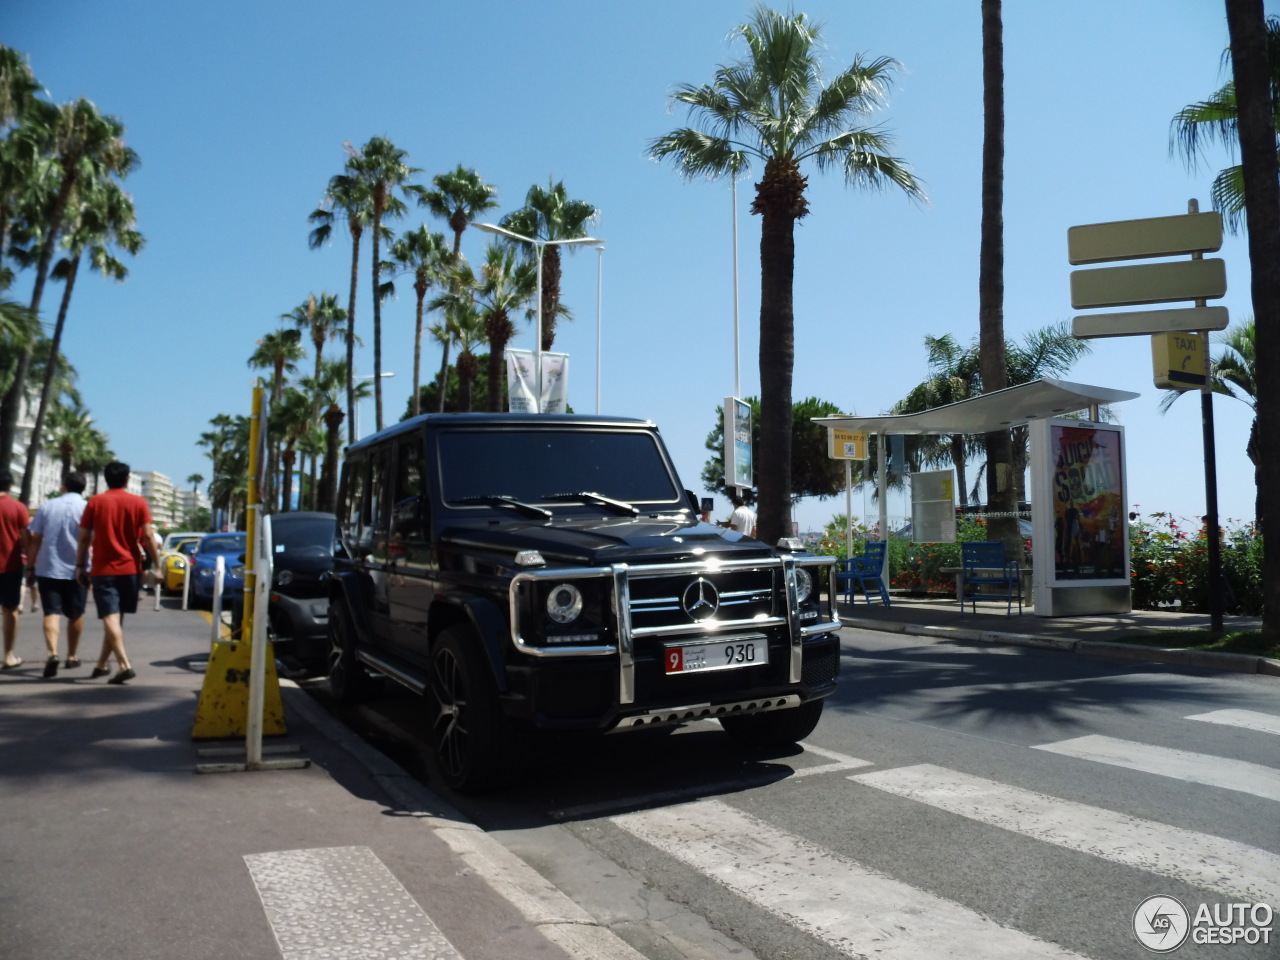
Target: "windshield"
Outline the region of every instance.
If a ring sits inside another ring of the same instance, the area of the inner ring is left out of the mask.
[[[525,503],[565,503],[558,495],[575,491],[587,491],[628,504],[683,506],[683,497],[654,436],[648,432],[628,431],[538,429],[522,431],[447,431],[438,436],[438,460],[444,501],[456,506],[468,498],[501,496]]]
[[[327,552],[331,552],[336,539],[336,520],[332,517],[316,519],[279,521],[272,520],[272,538],[274,550],[278,553],[288,553],[303,549],[321,547]]]
[[[245,552],[245,536],[212,536],[204,539],[197,550],[202,554],[224,554]]]

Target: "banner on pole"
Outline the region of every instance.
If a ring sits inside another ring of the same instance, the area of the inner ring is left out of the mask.
[[[567,388],[569,364],[569,354],[545,352],[541,353],[542,387],[540,391],[534,391],[535,361],[533,350],[507,349],[506,354],[508,381],[509,411],[517,413],[567,413]]]
[[[754,489],[754,474],[752,456],[752,442],[751,408],[749,404],[735,397],[726,397],[723,404],[724,470],[724,481],[727,488],[739,490]]]

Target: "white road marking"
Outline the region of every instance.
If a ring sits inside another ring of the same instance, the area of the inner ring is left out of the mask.
[[[803,742],[799,745],[808,753],[812,753],[825,758],[833,762],[809,767],[798,767],[794,769],[793,778],[844,771],[874,765],[873,762],[845,755],[813,745],[807,742]]]
[[[1229,897],[1274,903],[1280,901],[1280,856],[1248,845],[1025,790],[927,764],[850,776],[849,780],[1019,834],[1222,893]]]
[[[1280,735],[1280,716],[1239,709],[1225,709],[1188,716],[1185,719],[1228,725],[1265,733]]]
[[[962,906],[884,876],[795,835],[788,834],[719,800],[704,800],[695,803],[616,816],[611,822],[721,883],[754,904],[790,922],[849,957],[875,956],[880,960],[938,960],[944,958],[998,960],[1074,959],[1076,954],[1025,933],[1010,929]]]
[[[1280,770],[1253,763],[1096,735],[1092,735],[1034,747],[1049,752],[1113,765],[1143,772],[1250,794],[1267,799],[1280,801]]]
[[[307,960],[321,956],[335,960],[389,960],[406,957],[463,960],[457,951],[386,866],[369,848],[360,846],[297,850],[245,855],[245,859],[284,960]]]

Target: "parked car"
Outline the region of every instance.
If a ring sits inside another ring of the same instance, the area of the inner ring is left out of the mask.
[[[700,521],[698,500],[682,486],[654,424],[640,420],[567,415],[428,414],[393,426],[348,448],[343,467],[338,514],[342,548],[330,579],[330,689],[340,701],[351,702],[377,694],[376,673],[426,696],[430,747],[437,774],[448,787],[468,792],[516,778],[530,755],[526,738],[534,731],[614,732],[717,718],[726,733],[752,747],[791,744],[806,737],[819,722],[824,698],[835,690],[839,661],[833,558],[804,553],[798,539],[770,546],[749,536]]]
[[[182,591],[191,557],[199,543],[199,536],[188,539],[178,540],[165,547],[160,556],[160,585],[163,590],[172,593]],[[170,544],[170,538],[166,538],[166,544]]]
[[[161,554],[175,549],[177,544],[183,541],[192,540],[198,540],[205,536],[207,532],[195,531],[173,531],[164,536],[160,549]]]
[[[272,515],[273,574],[269,603],[269,616],[274,638],[276,656],[303,674],[322,674],[326,671],[330,644],[328,637],[329,579],[334,563],[334,554],[337,543],[337,519],[334,514],[321,512],[294,512]]]
[[[224,559],[223,602],[229,606],[230,601],[242,595],[244,582],[244,557],[246,549],[246,534],[242,532],[206,534],[199,542],[190,565],[191,585],[189,589],[189,600],[197,606],[210,605],[213,599],[216,562],[216,558],[221,555]]]

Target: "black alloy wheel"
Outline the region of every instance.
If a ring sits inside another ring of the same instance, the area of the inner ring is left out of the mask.
[[[518,733],[502,714],[498,696],[486,661],[479,649],[479,640],[468,628],[455,626],[442,631],[432,648],[430,678],[427,696],[429,707],[430,744],[441,780],[452,789],[468,793],[492,788],[509,782],[524,771]]]
[[[336,700],[344,704],[354,704],[367,700],[373,691],[374,682],[356,656],[354,628],[350,621],[350,614],[344,602],[336,599],[331,605],[328,627],[330,646],[328,662],[328,679],[331,692]]]

